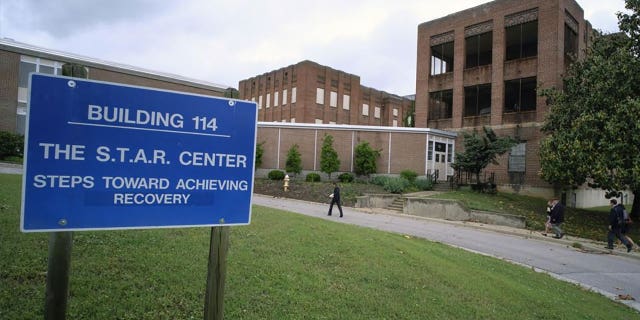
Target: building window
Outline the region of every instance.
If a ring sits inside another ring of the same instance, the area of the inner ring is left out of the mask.
[[[348,95],[343,95],[343,103],[342,108],[345,110],[349,110],[350,108],[350,96]]]
[[[515,112],[536,110],[536,77],[532,77],[528,78],[524,78],[507,81],[505,81],[505,99],[504,112]]]
[[[258,105],[259,109],[261,109],[263,104],[263,97],[261,94],[258,98]]]
[[[287,103],[287,89],[284,89],[282,92],[282,105],[286,105]]]
[[[279,92],[274,92],[274,107],[277,107],[279,104]]]
[[[393,108],[393,116],[396,117],[398,116],[398,110],[397,108]]]
[[[380,111],[381,111],[380,107],[375,107],[374,110],[374,117],[376,118],[380,118]]]
[[[427,160],[432,160],[433,158],[433,141],[428,141],[428,151]]]
[[[466,53],[465,64],[466,68],[471,68],[479,66],[488,65],[492,63],[492,32],[488,32],[476,35],[465,38],[465,47]]]
[[[367,104],[363,104],[362,107],[362,115],[367,116],[369,115],[369,105]]]
[[[538,33],[538,20],[532,21],[508,27],[505,29],[506,47],[506,60],[511,60],[535,56],[537,55]]]
[[[270,108],[270,104],[271,96],[269,92],[266,96],[266,108]]]
[[[316,117],[315,122],[315,124],[323,124],[323,120],[321,119],[317,119]]]
[[[330,94],[330,107],[337,107],[337,92],[333,91],[331,91]]]
[[[464,98],[465,103],[464,116],[466,117],[486,115],[491,113],[491,84],[482,84],[480,85],[472,86],[464,88]]]
[[[453,70],[454,48],[454,42],[453,41],[431,46],[431,75],[437,75],[454,71]]]
[[[319,104],[324,104],[324,89],[320,88],[317,88],[316,99],[316,103]]]
[[[291,96],[291,103],[296,103],[297,99],[297,94],[296,96],[297,91],[297,87],[293,87],[292,89]]]
[[[578,36],[576,32],[565,23],[564,28],[564,49],[565,59],[569,62],[574,61],[577,56],[578,50]],[[568,64],[565,65],[568,66]]]
[[[392,126],[395,127],[399,126],[398,125],[398,121],[394,119],[392,122]]]
[[[449,163],[453,162],[453,144],[447,144],[447,162]]]
[[[442,91],[433,92],[429,94],[429,119],[432,120],[448,119],[452,117],[452,112],[453,90],[444,90]]]
[[[525,172],[526,156],[526,143],[519,143],[511,148],[511,151],[509,155],[508,172]]]

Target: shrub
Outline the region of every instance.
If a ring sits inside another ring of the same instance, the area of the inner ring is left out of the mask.
[[[319,174],[317,173],[308,173],[305,179],[306,182],[320,182],[321,180],[321,178]]]
[[[0,131],[0,160],[10,156],[23,157],[24,145],[24,137],[21,135],[8,132],[4,131]]]
[[[368,175],[377,171],[376,161],[380,156],[381,150],[376,150],[371,147],[368,142],[362,142],[355,147],[354,164],[354,170],[356,174],[361,175]]]
[[[423,191],[432,190],[433,188],[433,181],[429,178],[419,178],[421,179],[416,179],[414,182],[414,184],[418,189]]]
[[[400,172],[400,176],[408,181],[413,183],[418,175],[415,171],[409,170],[404,170]]]
[[[332,173],[338,171],[340,166],[340,161],[336,150],[334,149],[333,144],[334,138],[330,135],[325,135],[322,146],[320,158],[320,167],[321,171],[327,174],[330,180]]]
[[[298,174],[302,171],[302,164],[301,155],[297,148],[299,148],[297,144],[295,144],[289,149],[286,161],[286,171],[291,173]]]
[[[376,185],[383,186],[384,186],[387,180],[391,177],[379,175],[381,176],[376,176],[371,179],[371,183]]]
[[[285,174],[283,171],[279,170],[273,170],[268,173],[268,178],[271,180],[283,180],[285,176]]]
[[[338,180],[343,183],[350,183],[354,181],[354,176],[350,173],[343,173],[338,176]]]
[[[388,178],[383,187],[386,191],[393,193],[401,193],[407,188],[411,185],[409,181],[403,178]]]
[[[256,144],[255,157],[255,167],[256,169],[260,167],[262,164],[262,158],[264,153],[264,149],[263,145],[265,144],[264,140],[263,142]]]

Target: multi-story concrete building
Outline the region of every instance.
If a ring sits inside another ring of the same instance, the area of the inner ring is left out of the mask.
[[[75,63],[83,65],[88,69],[88,75],[89,79],[169,90],[216,96],[224,96],[228,89],[212,83],[144,69],[58,51],[51,50],[17,42],[7,39],[0,39],[0,130],[17,133],[24,134],[24,128],[27,103],[29,73],[33,72],[60,75],[63,63]]]
[[[582,8],[573,0],[497,0],[421,24],[418,28],[418,47],[415,110],[417,127],[426,127],[458,132],[491,127],[498,135],[515,137],[520,143],[512,149],[510,153],[499,160],[500,166],[492,166],[487,169],[496,173],[496,182],[504,187],[527,191],[549,193],[550,185],[540,179],[539,143],[542,136],[540,129],[548,109],[545,99],[537,94],[537,88],[562,88],[562,76],[570,63],[584,54],[592,31],[589,22],[585,20]],[[463,145],[459,134],[457,143],[459,151]],[[575,194],[567,202],[576,201]]]
[[[360,77],[309,61],[303,61],[296,64],[243,80],[239,82],[239,98],[257,102],[259,108],[258,117],[259,121],[276,122],[386,126],[401,127],[411,107],[413,101],[409,99],[360,85]]]

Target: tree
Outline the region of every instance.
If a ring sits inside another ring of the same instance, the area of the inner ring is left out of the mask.
[[[451,165],[455,169],[470,172],[476,175],[476,181],[480,185],[480,172],[490,164],[498,164],[496,158],[510,150],[518,141],[510,137],[498,137],[491,128],[483,127],[484,135],[480,135],[475,129],[472,133],[463,132],[464,142],[464,152],[460,153],[456,153],[456,157],[455,162]]]
[[[361,175],[368,175],[377,171],[377,167],[376,162],[380,155],[381,150],[376,150],[371,147],[367,141],[358,144],[354,151],[354,170],[356,174]]]
[[[403,125],[406,127],[415,127],[415,100],[413,100],[409,109],[406,113],[403,118]]]
[[[255,169],[259,168],[262,164],[262,159],[264,152],[264,148],[263,146],[265,142],[263,140],[263,142],[256,144],[255,155]]]
[[[586,58],[571,65],[564,79],[564,90],[548,89],[542,92],[550,104],[550,109],[542,129],[547,135],[541,143],[541,177],[551,183],[565,187],[577,187],[586,183],[593,187],[598,187],[607,191],[607,197],[618,196],[620,190],[630,189],[636,196],[640,190],[640,99],[640,59],[638,59],[638,1],[627,1],[627,8],[634,10],[632,15],[619,14],[621,29],[628,34],[619,33],[607,35],[597,34],[587,54]],[[632,215],[637,218],[640,211],[640,202],[633,200]]]
[[[331,173],[338,171],[340,166],[340,161],[338,155],[336,151],[333,147],[333,136],[325,134],[323,141],[320,158],[320,168],[322,172],[327,173],[327,174],[331,180]]]
[[[302,169],[302,164],[301,155],[299,151],[298,150],[299,146],[295,143],[288,151],[285,167],[286,171],[290,173],[298,174],[301,173]]]

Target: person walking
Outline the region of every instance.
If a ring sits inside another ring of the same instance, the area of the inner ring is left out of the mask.
[[[546,211],[547,219],[545,222],[545,230],[542,234],[542,235],[547,236],[550,231],[551,227],[551,216],[552,200],[549,200],[547,203]]]
[[[561,228],[561,226],[564,221],[564,212],[565,208],[558,199],[552,199],[552,205],[550,213],[550,221],[551,227],[556,235],[552,236],[557,239],[561,239],[564,235],[563,231]]]
[[[332,216],[332,209],[334,204],[336,204],[340,212],[340,216],[339,217],[343,218],[343,212],[341,207],[340,190],[339,186],[335,181],[334,184],[334,188],[333,193],[328,196],[331,198],[331,202],[330,207],[328,212],[328,216]]]
[[[610,202],[611,208],[609,216],[609,222],[607,238],[607,249],[614,249],[613,244],[615,236],[627,247],[627,252],[630,252],[634,246],[622,235],[622,229],[624,226],[624,207],[620,204],[618,204],[616,199],[611,199]]]

